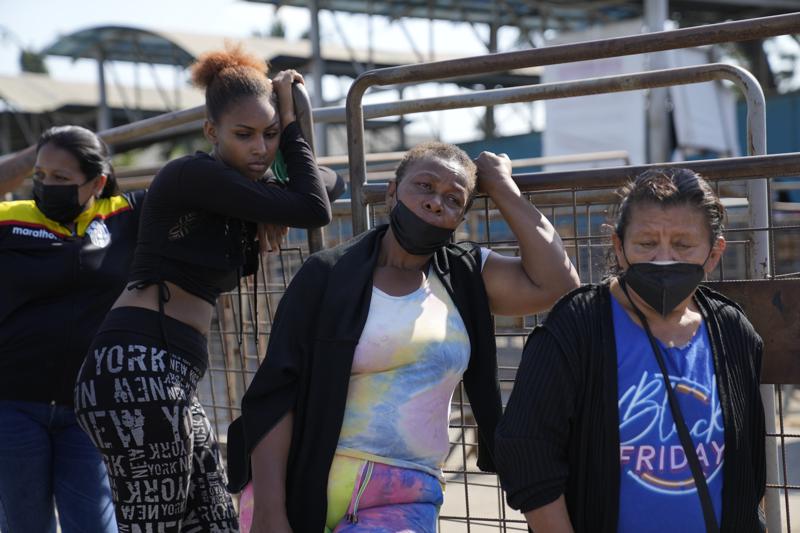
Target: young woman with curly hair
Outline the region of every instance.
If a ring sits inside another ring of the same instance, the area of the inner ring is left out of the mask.
[[[155,177],[144,205],[138,243],[129,276],[130,283],[101,325],[81,370],[75,392],[77,418],[104,457],[111,484],[120,531],[238,531],[237,517],[229,497],[216,439],[194,392],[208,365],[207,333],[218,294],[236,287],[240,277],[252,273],[258,265],[258,225],[269,224],[310,228],[327,224],[331,216],[329,203],[310,147],[301,134],[294,112],[291,84],[304,81],[296,71],[282,71],[270,82],[264,62],[235,48],[203,56],[193,68],[193,82],[206,90],[205,136],[214,147],[210,153],[200,152],[171,161]],[[272,186],[263,178],[280,149],[290,177],[287,188]]]

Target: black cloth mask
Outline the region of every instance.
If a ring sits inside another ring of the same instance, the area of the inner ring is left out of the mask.
[[[429,255],[449,243],[455,230],[435,226],[426,222],[419,217],[398,199],[390,214],[390,226],[394,236],[402,248],[407,252],[414,255]]]
[[[33,194],[36,206],[46,217],[62,224],[68,224],[74,221],[84,209],[85,206],[80,204],[78,195],[79,185],[72,184],[68,185],[46,185],[38,180],[33,180]]]
[[[643,262],[630,264],[628,268],[622,275],[623,280],[651,307],[663,316],[668,315],[681,302],[690,296],[704,277],[705,271],[702,264],[675,262]]]

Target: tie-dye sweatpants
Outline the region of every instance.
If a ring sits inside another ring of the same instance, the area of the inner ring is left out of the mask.
[[[443,501],[443,490],[440,481],[434,476],[418,470],[398,467],[336,454],[328,479],[327,507],[328,511],[325,531],[333,533],[367,531],[374,533],[406,531],[417,533],[435,533],[438,511]],[[252,522],[253,500],[252,485],[248,484],[240,496],[240,525],[242,533],[248,533]]]

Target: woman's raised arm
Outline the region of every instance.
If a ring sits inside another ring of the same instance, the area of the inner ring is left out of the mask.
[[[483,269],[483,276],[492,312],[499,315],[520,316],[536,313],[550,308],[560,296],[579,286],[580,280],[553,225],[536,207],[523,196],[511,176],[511,162],[505,154],[496,155],[490,152],[482,152],[476,160],[478,171],[478,188],[493,200],[519,242],[520,257],[508,257],[495,253],[491,253]]]

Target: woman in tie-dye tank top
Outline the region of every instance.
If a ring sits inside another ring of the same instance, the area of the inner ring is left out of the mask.
[[[243,417],[232,425],[229,440],[232,489],[243,487],[250,465],[253,482],[243,493],[242,525],[246,528],[252,517],[252,531],[353,531],[364,529],[434,532],[445,480],[442,470],[450,448],[448,433],[451,399],[462,377],[479,429],[479,468],[492,471],[493,429],[501,412],[491,314],[524,315],[547,309],[562,294],[578,285],[578,278],[553,226],[520,191],[512,179],[509,157],[483,152],[474,163],[460,148],[440,143],[427,143],[408,151],[387,191],[390,225],[378,227],[350,242],[312,257],[295,277],[280,304],[265,361],[243,400]],[[519,257],[504,256],[480,247],[449,244],[458,225],[463,221],[477,186],[493,200],[519,242]]]

